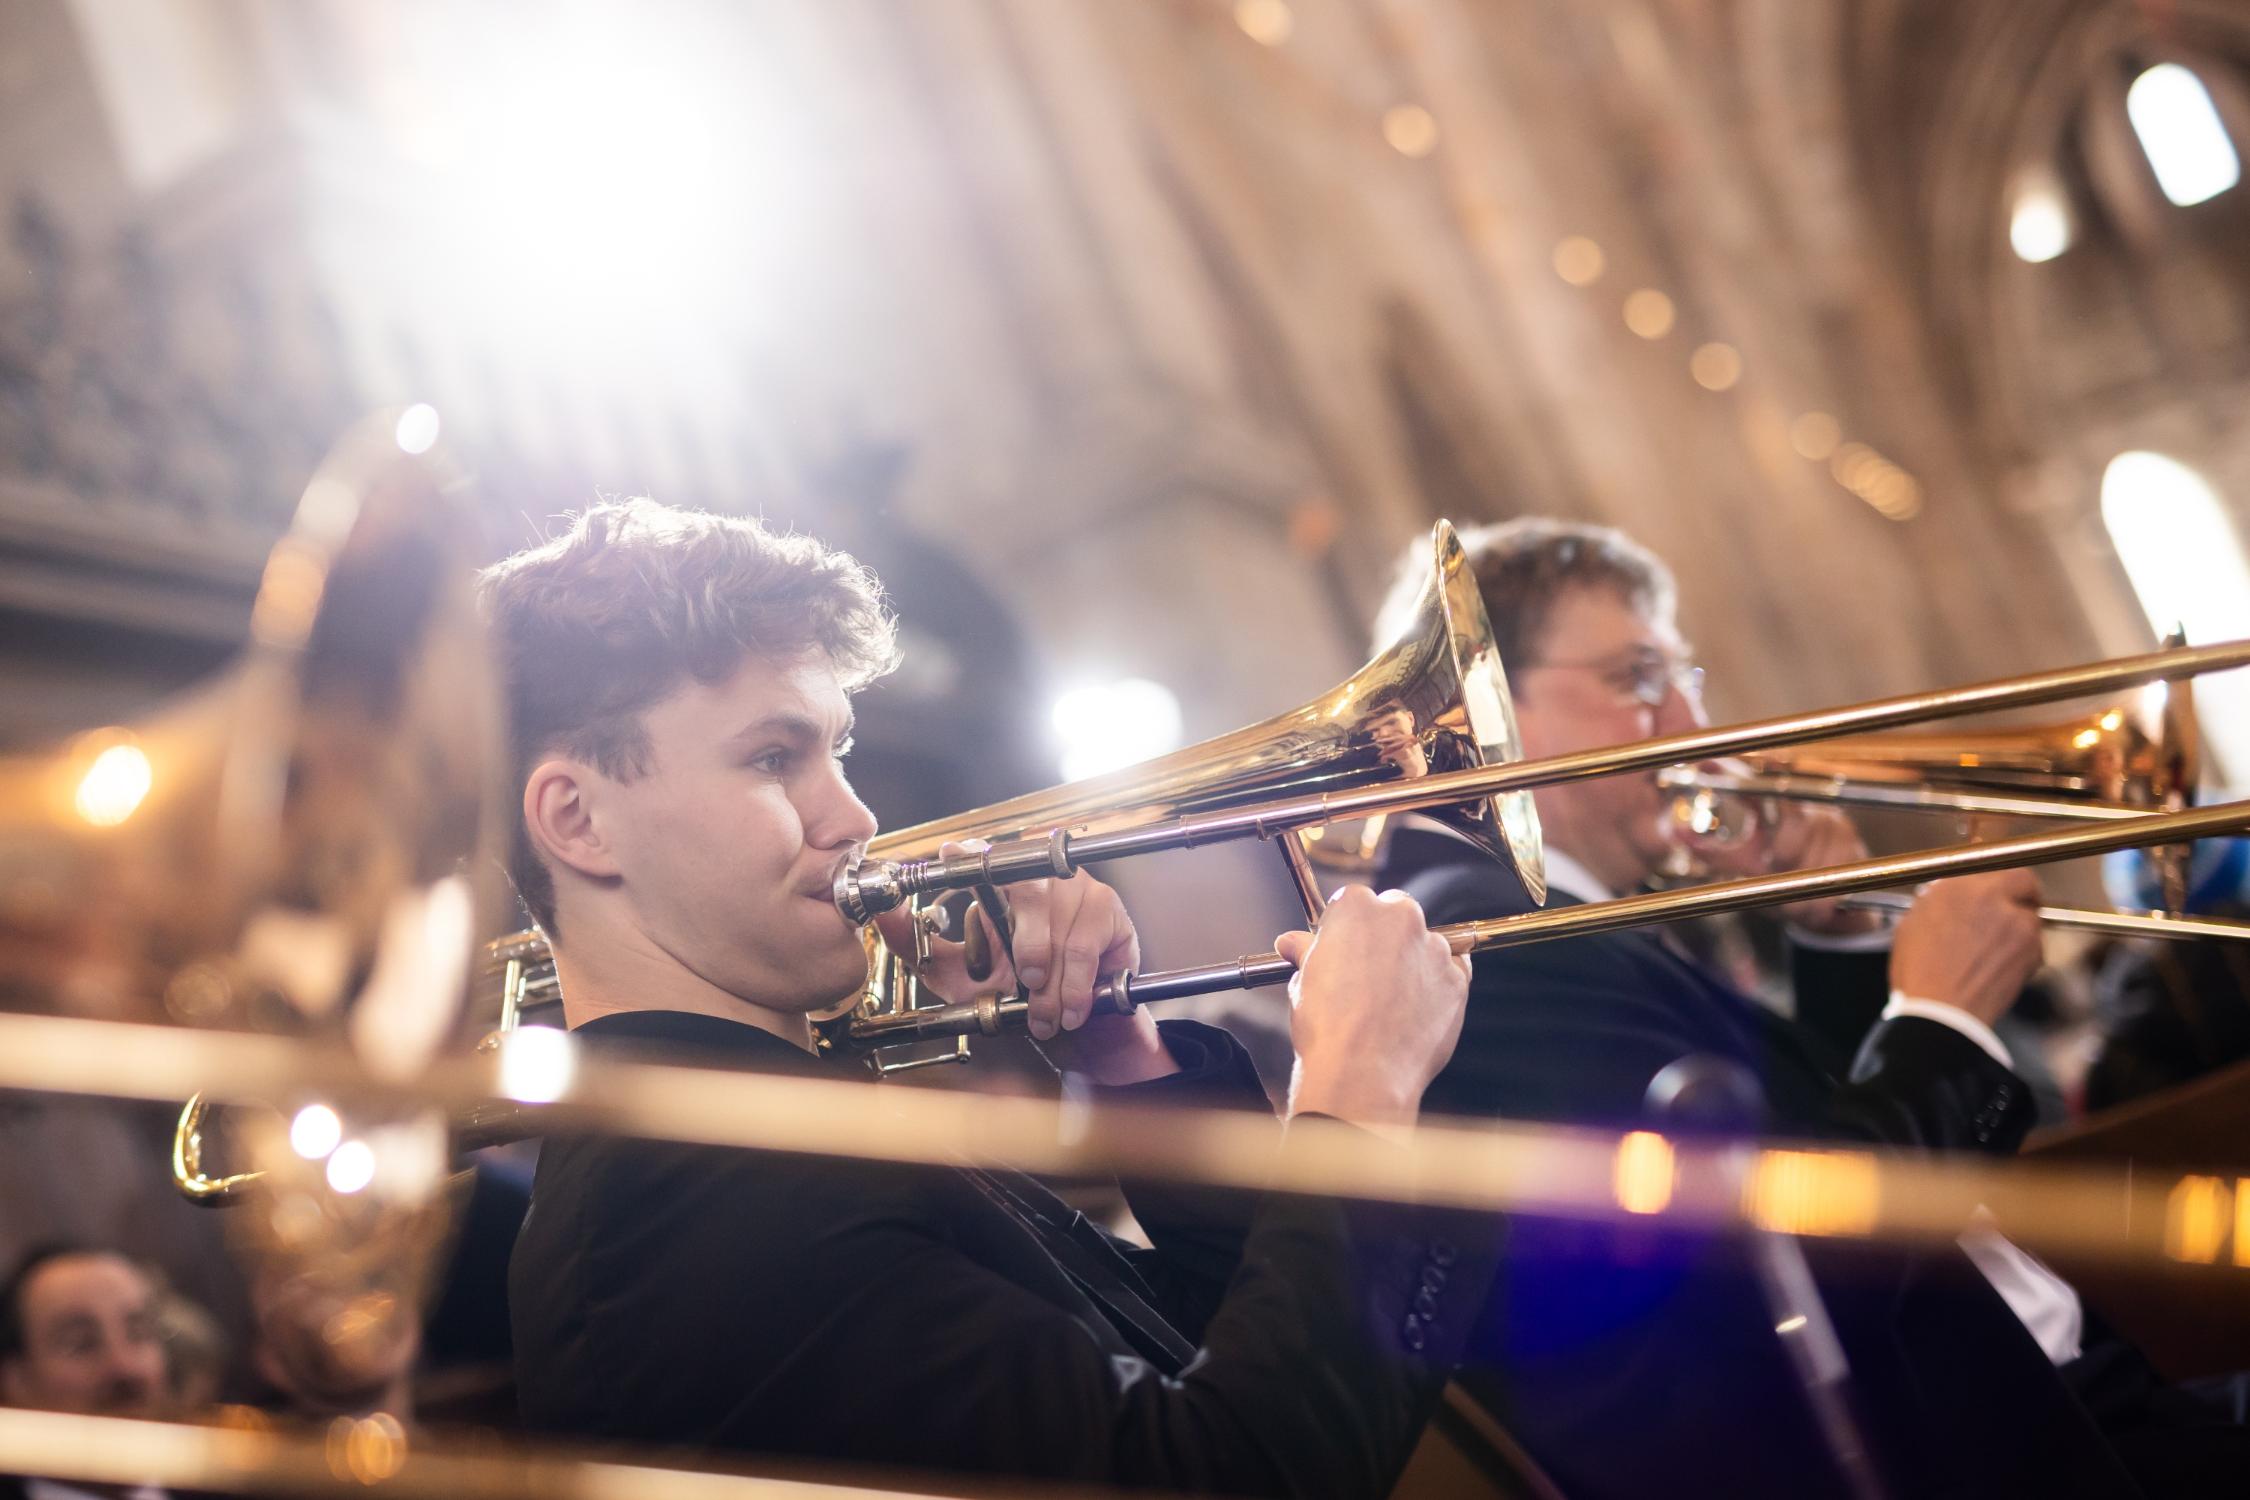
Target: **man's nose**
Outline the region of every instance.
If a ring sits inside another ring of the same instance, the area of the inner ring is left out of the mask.
[[[807,823],[807,843],[820,848],[838,848],[866,842],[874,836],[878,825],[873,813],[858,797],[839,771],[825,790]]]
[[[1677,681],[1672,681],[1655,712],[1654,727],[1658,735],[1672,735],[1706,727],[1710,721],[1699,694],[1689,692]]]
[[[127,1399],[146,1399],[154,1394],[164,1381],[165,1375],[162,1347],[147,1342],[127,1340],[110,1342],[105,1352],[104,1378],[114,1392]]]

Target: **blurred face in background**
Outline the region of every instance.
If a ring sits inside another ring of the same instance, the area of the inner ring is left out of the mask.
[[[1644,618],[1621,592],[1599,585],[1567,589],[1555,598],[1530,661],[1508,665],[1526,755],[1535,759],[1685,732],[1706,723],[1691,653],[1670,618]],[[1545,833],[1552,846],[1579,862],[1614,894],[1628,894],[1658,871],[1671,851],[1665,827],[1667,804],[1653,770],[1537,789],[1534,794]]]
[[[0,1364],[0,1395],[9,1405],[91,1415],[146,1417],[161,1415],[167,1405],[166,1367],[154,1284],[124,1257],[98,1254],[66,1254],[40,1265],[20,1289],[20,1314],[24,1348]]]

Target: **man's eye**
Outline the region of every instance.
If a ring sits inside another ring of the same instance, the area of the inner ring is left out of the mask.
[[[746,763],[750,768],[769,774],[780,774],[787,770],[791,759],[790,752],[785,749],[777,748],[760,752],[750,757]]]
[[[855,741],[848,737],[836,744],[831,755],[836,759],[841,760],[849,756],[855,747]]]

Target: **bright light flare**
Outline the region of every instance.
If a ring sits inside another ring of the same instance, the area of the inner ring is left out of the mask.
[[[714,317],[759,318],[825,227],[810,210],[816,192],[836,179],[838,143],[824,127],[808,81],[779,76],[770,57],[737,65],[727,43],[736,23],[670,24],[620,8],[556,6],[535,26],[495,30],[464,8],[456,46],[421,68],[387,103],[388,123],[403,149],[429,170],[428,211],[400,229],[409,251],[395,262],[406,294],[432,319],[463,325],[513,358],[597,371],[640,388],[654,374],[687,380],[682,364],[710,342]]]
[[[2127,90],[2127,115],[2164,195],[2175,205],[2188,206],[2203,202],[2235,186],[2241,174],[2238,155],[2205,85],[2195,73],[2177,63],[2163,63],[2144,71]]]
[[[1177,697],[1161,684],[1139,677],[1078,687],[1060,694],[1053,705],[1050,720],[1061,750],[1061,770],[1065,780],[1076,780],[1132,765],[1179,746],[1183,718]]]
[[[2230,640],[2250,636],[2250,559],[2218,494],[2198,472],[2164,454],[2141,450],[2119,454],[2104,471],[2100,494],[2101,517],[2126,576],[2155,634],[2160,637],[2178,623],[2194,641]],[[2216,759],[2233,772],[2250,766],[2250,686],[2229,673],[2196,684],[2197,711]]]
[[[2067,199],[2050,174],[2042,173],[2026,180],[2017,193],[2011,209],[2009,233],[2011,247],[2019,259],[2035,265],[2053,260],[2069,250],[2074,238],[2074,225]]]
[[[419,455],[428,451],[436,442],[440,429],[440,419],[435,407],[419,403],[409,407],[401,414],[396,425],[395,439],[400,449],[408,455]]]
[[[323,1103],[304,1106],[293,1118],[289,1137],[292,1149],[301,1157],[310,1162],[329,1158],[342,1142],[343,1129],[342,1122],[335,1110]]]
[[[328,1157],[326,1175],[329,1186],[337,1193],[347,1195],[357,1194],[367,1188],[374,1179],[377,1163],[375,1152],[367,1142],[354,1139],[340,1143]]]
[[[500,1052],[500,1089],[508,1096],[524,1103],[550,1103],[566,1095],[576,1074],[576,1044],[566,1031],[546,1026],[528,1026],[510,1031],[502,1042]]]
[[[147,754],[132,742],[113,743],[97,754],[82,776],[75,791],[74,806],[78,816],[93,827],[108,828],[122,824],[139,808],[153,786],[153,769]]]

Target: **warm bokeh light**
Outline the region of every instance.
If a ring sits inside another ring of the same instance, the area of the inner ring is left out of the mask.
[[[1874,1158],[1863,1153],[1779,1151],[1762,1151],[1745,1190],[1744,1210],[1760,1227],[1782,1233],[1821,1236],[1867,1233],[1875,1223],[1880,1200],[1879,1174]]]
[[[1639,337],[1650,340],[1660,339],[1670,332],[1676,320],[1676,312],[1672,300],[1659,290],[1644,288],[1635,291],[1626,298],[1623,308],[1623,317],[1628,328]]]
[[[1291,35],[1294,25],[1293,14],[1285,0],[1238,0],[1234,10],[1234,18],[1240,29],[1254,41],[1270,47],[1282,45]]]
[[[1838,483],[1855,490],[1866,483],[1874,470],[1882,461],[1867,444],[1851,441],[1836,448],[1830,458],[1830,473]]]
[[[339,1480],[375,1487],[395,1477],[405,1465],[410,1443],[402,1423],[388,1412],[377,1412],[365,1417],[339,1416],[330,1421],[325,1449],[331,1471]]]
[[[1600,279],[1606,268],[1606,257],[1599,244],[1587,237],[1573,236],[1559,242],[1553,253],[1553,265],[1556,273],[1564,282],[1576,287],[1590,286]]]
[[[123,824],[141,805],[153,786],[153,769],[147,753],[128,741],[110,744],[96,756],[81,777],[75,790],[74,805],[78,816],[93,827],[108,828]]]
[[[2215,1264],[2229,1236],[2235,1212],[2234,1195],[2224,1178],[2191,1175],[2182,1179],[2168,1194],[2164,1236],[2165,1253],[2173,1259],[2192,1264]]]
[[[1417,104],[1403,104],[1389,109],[1383,117],[1382,130],[1385,139],[1395,150],[1410,158],[1425,158],[1435,149],[1439,134],[1436,120],[1429,110]]]
[[[1923,495],[1918,481],[1901,469],[1887,463],[1861,494],[1865,500],[1887,519],[1901,522],[1913,519],[1923,510]]]
[[[1690,359],[1690,372],[1693,379],[1706,390],[1717,392],[1730,389],[1739,382],[1742,372],[1742,362],[1739,352],[1729,344],[1714,341],[1703,344],[1695,350]]]
[[[2203,82],[2194,72],[2176,63],[2163,63],[2145,70],[2127,90],[2127,114],[2162,191],[2174,205],[2187,206],[2203,202],[2235,186],[2240,176],[2239,156]]]
[[[1841,427],[1835,417],[1823,411],[1811,411],[1800,416],[1790,427],[1790,441],[1795,453],[1809,461],[1824,462],[1834,454],[1841,441]]]
[[[1620,1137],[1614,1168],[1614,1190],[1619,1207],[1630,1213],[1657,1214],[1670,1204],[1674,1191],[1676,1167],[1675,1150],[1663,1136],[1638,1130]]]

